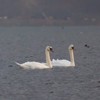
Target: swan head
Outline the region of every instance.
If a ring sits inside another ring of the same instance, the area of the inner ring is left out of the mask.
[[[72,43],[69,47],[69,50],[74,50],[74,45]]]
[[[52,46],[47,46],[46,49],[48,52],[53,52],[53,50]]]

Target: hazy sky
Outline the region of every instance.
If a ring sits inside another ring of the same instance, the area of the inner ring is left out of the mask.
[[[4,15],[13,16],[28,15],[36,15],[36,13],[40,14],[40,13],[45,15],[44,12],[48,14],[49,15],[59,15],[59,14],[63,16],[65,15],[63,14],[76,14],[80,13],[85,14],[100,15],[100,0],[0,0],[0,16]]]

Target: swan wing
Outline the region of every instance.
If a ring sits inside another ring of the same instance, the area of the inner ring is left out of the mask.
[[[21,64],[20,65],[17,61],[16,64],[25,69],[43,69],[48,68],[50,67],[45,65],[47,64],[43,63],[36,62],[32,61],[34,62],[28,62],[30,61],[26,62]]]
[[[70,66],[71,64],[71,62],[67,60],[63,59],[56,59],[58,60],[53,59],[52,61],[52,65],[55,66]]]

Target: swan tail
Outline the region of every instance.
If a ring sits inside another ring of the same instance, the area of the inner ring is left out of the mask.
[[[17,62],[15,62],[17,65],[24,69],[29,69],[28,65],[25,64],[21,64]]]
[[[18,65],[21,66],[21,64],[17,62],[14,62]]]

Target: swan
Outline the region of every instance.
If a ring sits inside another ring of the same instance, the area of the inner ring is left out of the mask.
[[[74,67],[75,66],[74,55],[74,46],[75,45],[71,44],[68,49],[69,49],[70,59],[70,61],[69,61],[65,59],[60,59],[62,60],[56,59],[58,60],[53,59],[52,61],[52,65],[55,66],[63,66],[67,67],[72,66]]]
[[[51,46],[47,46],[45,50],[46,59],[46,63],[42,63],[33,61],[29,62],[29,61],[26,62],[21,64],[17,62],[15,62],[16,64],[25,69],[39,69],[52,68],[52,65],[50,57],[50,52],[53,52],[53,50]]]

